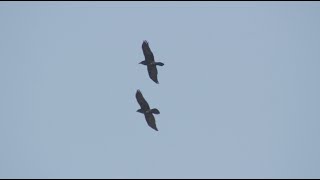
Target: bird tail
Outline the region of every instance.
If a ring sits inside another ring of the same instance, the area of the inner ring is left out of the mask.
[[[161,66],[163,66],[165,64],[161,62],[157,62],[154,64]]]
[[[154,108],[150,110],[152,111],[151,112],[154,114],[160,114],[160,111],[158,109]]]

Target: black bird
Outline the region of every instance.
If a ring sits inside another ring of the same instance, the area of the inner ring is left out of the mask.
[[[140,90],[138,89],[136,93],[136,98],[141,108],[136,111],[139,112],[145,115],[145,119],[146,119],[148,125],[153,129],[157,131],[158,131],[157,127],[156,126],[156,122],[154,117],[153,114],[160,114],[160,111],[157,109],[156,108],[150,109],[149,105],[145,99],[144,98]]]
[[[158,72],[157,71],[157,64],[158,66],[162,66],[165,64],[161,62],[155,62],[153,53],[152,52],[147,41],[143,41],[142,48],[145,58],[145,60],[140,62],[139,64],[142,64],[147,66],[149,76],[155,83],[159,84],[157,76]]]

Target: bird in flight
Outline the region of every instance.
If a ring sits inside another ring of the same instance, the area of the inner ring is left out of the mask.
[[[155,118],[153,114],[160,114],[160,111],[157,109],[156,108],[150,109],[149,105],[145,99],[144,98],[140,90],[138,89],[136,93],[136,98],[141,108],[136,111],[144,114],[145,118],[147,122],[148,126],[157,131],[158,131],[157,126],[156,128],[156,123]]]
[[[147,67],[148,72],[149,76],[155,83],[159,84],[159,82],[157,76],[158,72],[157,71],[157,64],[158,66],[162,66],[165,64],[161,62],[155,62],[154,56],[151,50],[147,41],[143,41],[142,48],[145,58],[145,60],[140,62],[139,64],[146,65]]]

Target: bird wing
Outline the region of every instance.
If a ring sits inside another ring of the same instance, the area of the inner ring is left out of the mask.
[[[142,47],[145,58],[146,61],[149,62],[154,62],[154,56],[151,50],[147,41],[143,41]]]
[[[157,69],[155,65],[151,65],[147,66],[149,76],[155,83],[159,84],[158,80],[157,75],[158,74]]]
[[[158,131],[157,126],[156,128],[156,123],[154,115],[151,113],[147,113],[146,115],[145,113],[145,118],[147,122],[148,126],[157,131]]]
[[[140,90],[137,90],[136,94],[136,98],[141,108],[141,109],[146,110],[150,109],[150,108],[147,102],[144,98]]]

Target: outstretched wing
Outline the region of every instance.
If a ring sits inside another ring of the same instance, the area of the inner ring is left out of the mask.
[[[141,108],[141,109],[146,110],[150,109],[150,108],[147,102],[144,98],[140,90],[137,90],[136,94],[136,98]]]
[[[153,114],[151,113],[147,113],[146,115],[145,113],[145,118],[147,122],[148,126],[157,131],[158,131],[157,127],[156,126],[156,122]]]
[[[155,83],[159,84],[158,80],[157,75],[158,74],[157,69],[155,65],[151,65],[147,66],[149,76]]]
[[[154,62],[154,56],[151,50],[147,41],[143,41],[142,47],[145,58],[146,61],[149,62]]]

